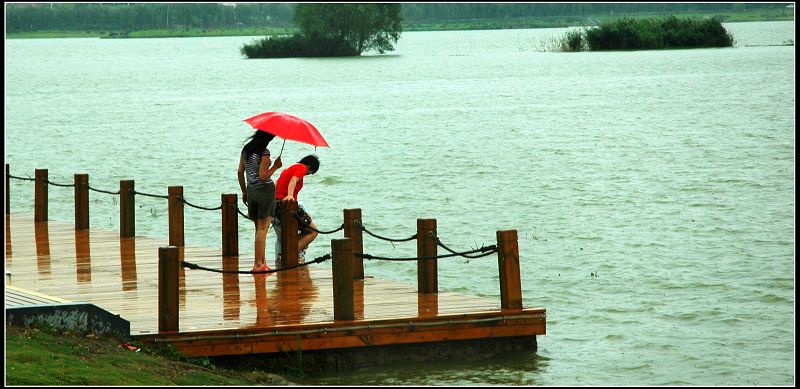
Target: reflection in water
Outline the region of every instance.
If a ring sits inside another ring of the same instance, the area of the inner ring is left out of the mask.
[[[318,290],[310,276],[309,270],[307,266],[303,266],[295,269],[277,272],[276,286],[274,292],[269,295],[267,300],[270,307],[275,313],[277,324],[296,324],[303,323],[305,318],[310,311],[318,296]]]
[[[265,274],[253,274],[255,289],[255,304],[257,312],[256,327],[266,326],[303,323],[317,299],[318,290],[310,276],[308,268],[304,266],[298,268]],[[274,288],[272,283],[266,281],[271,277],[275,277]]]
[[[135,244],[136,242],[134,237],[121,237],[120,240],[121,275],[122,283],[122,291],[135,291],[137,287],[136,254],[135,249]]]
[[[256,319],[256,326],[269,326],[274,325],[274,321],[272,317],[272,313],[268,308],[266,284],[266,279],[269,274],[253,274],[252,276],[254,280],[255,291]]]
[[[223,319],[238,321],[240,317],[240,298],[239,277],[239,273],[222,273],[223,293]],[[222,262],[224,271],[234,271],[238,270],[238,257],[223,257]]]
[[[44,276],[48,279],[51,274],[51,268],[50,247],[48,227],[47,222],[34,222],[37,263],[37,269],[40,276]]]
[[[90,230],[86,229],[87,230],[75,230],[76,265],[76,272],[77,280],[78,284],[91,282],[91,269],[90,246]]]

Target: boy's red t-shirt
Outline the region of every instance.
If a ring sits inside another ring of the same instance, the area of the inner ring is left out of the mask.
[[[276,184],[276,199],[280,200],[284,198],[288,195],[288,186],[292,177],[298,177],[299,179],[294,190],[294,197],[297,201],[299,193],[303,186],[303,179],[307,171],[307,166],[301,163],[297,163],[284,170],[279,177]]]

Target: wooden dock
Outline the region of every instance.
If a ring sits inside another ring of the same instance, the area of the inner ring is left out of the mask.
[[[386,350],[380,360],[402,348],[415,353],[427,345],[460,350],[465,353],[480,349],[536,349],[536,336],[546,334],[546,309],[538,307],[523,308],[516,230],[497,231],[497,245],[457,254],[438,240],[435,219],[417,219],[417,234],[405,240],[417,240],[417,256],[410,258],[382,258],[363,253],[363,231],[380,239],[362,225],[361,209],[345,209],[342,226],[328,234],[343,230],[343,239],[331,239],[331,254],[300,265],[296,251],[283,250],[284,268],[269,274],[249,274],[252,257],[243,258],[240,266],[238,242],[238,203],[236,194],[221,194],[222,205],[207,211],[221,210],[222,249],[185,245],[183,235],[183,204],[198,208],[184,199],[182,186],[169,187],[166,195],[138,193],[132,180],[121,180],[117,193],[90,187],[88,174],[76,174],[73,185],[50,183],[46,169],[35,169],[35,179],[12,176],[6,164],[6,304],[34,304],[37,313],[50,302],[72,310],[58,317],[91,311],[88,320],[96,328],[118,332],[121,328],[136,340],[169,345],[189,357],[225,357],[251,354],[278,355],[293,351],[328,352]],[[453,255],[475,258],[496,253],[500,300],[496,300],[438,290],[437,259]],[[138,194],[167,199],[169,212],[168,241],[135,236],[134,200]],[[90,229],[89,190],[120,196],[120,232]],[[373,278],[364,268],[363,259],[417,261],[417,286]],[[47,220],[49,184],[74,187],[75,224]],[[10,213],[9,178],[34,181],[34,217]],[[296,247],[297,235],[296,202],[287,202],[282,209],[282,247]],[[316,263],[319,259],[333,261],[329,269]],[[437,245],[453,254],[437,255]],[[104,320],[117,322],[104,328]]]
[[[13,214],[6,216],[6,284],[65,300],[91,303],[129,320],[131,336],[142,341],[168,342],[187,356],[207,356],[281,352],[300,349],[305,351],[383,345],[504,337],[526,337],[545,334],[545,308],[500,309],[500,301],[448,292],[418,293],[414,286],[368,277],[354,281],[355,320],[334,320],[332,271],[308,266],[270,274],[222,274],[181,268],[179,280],[179,332],[158,333],[158,248],[169,245],[164,241],[142,237],[121,238],[117,232],[94,230],[76,230],[72,224],[60,222],[34,222],[32,217]],[[187,246],[182,251],[183,259],[208,267],[239,269],[238,257],[223,258],[216,249]],[[243,260],[242,268],[248,268],[252,260]]]

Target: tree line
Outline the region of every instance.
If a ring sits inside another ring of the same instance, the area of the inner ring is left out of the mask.
[[[57,31],[130,31],[160,29],[211,29],[294,27],[293,16],[298,3],[201,3],[6,3],[6,32]],[[787,3],[542,3],[402,3],[400,14],[403,21],[416,22],[441,22],[460,20],[500,19],[566,16],[589,16],[607,15],[745,11],[768,8],[784,8]]]
[[[781,8],[790,3],[780,4],[744,3],[605,3],[511,3],[507,4],[485,3],[457,4],[438,3],[424,4],[403,4],[403,10],[401,14],[405,20],[414,21],[433,21],[483,19],[521,18],[540,17],[575,16],[586,16],[624,14],[649,14],[707,12],[720,12],[743,11],[767,8]]]
[[[223,29],[241,27],[290,27],[295,4],[283,3],[251,3],[228,6],[217,3],[38,3],[34,4],[6,4],[6,32],[52,31],[128,31],[162,29]]]

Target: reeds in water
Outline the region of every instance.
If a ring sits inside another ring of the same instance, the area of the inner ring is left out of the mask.
[[[663,18],[623,18],[608,22],[604,22],[597,26],[567,32],[559,41],[559,51],[646,50],[684,48],[732,47],[734,43],[734,37],[724,29],[720,21],[711,18],[705,19],[678,18],[674,16]]]

